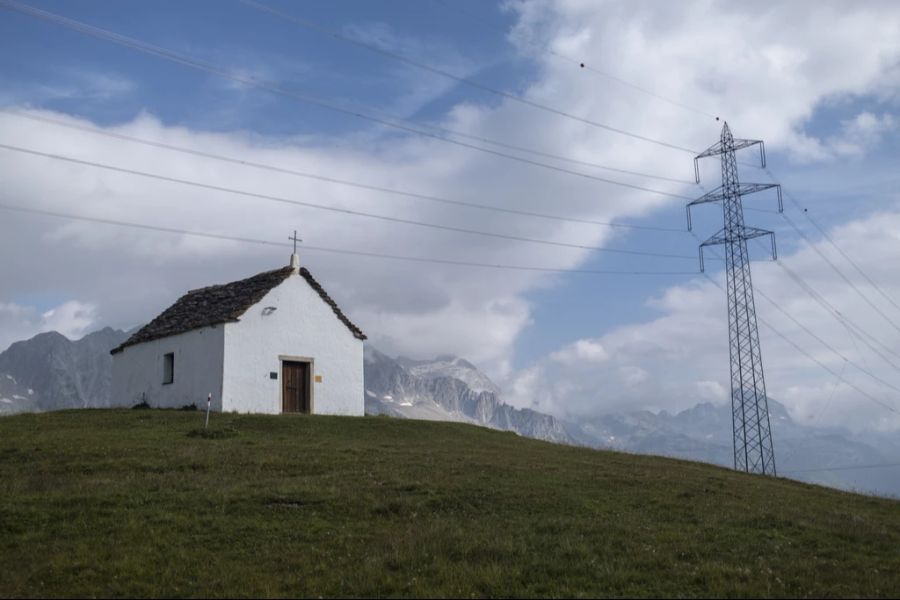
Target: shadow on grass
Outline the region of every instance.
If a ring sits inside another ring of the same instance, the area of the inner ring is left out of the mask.
[[[226,427],[222,429],[207,429],[199,428],[191,430],[187,433],[187,437],[209,439],[219,439],[236,437],[239,433],[234,427]]]

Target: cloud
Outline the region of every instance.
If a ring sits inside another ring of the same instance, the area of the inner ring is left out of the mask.
[[[10,302],[0,302],[0,351],[4,350],[13,342],[29,338],[38,333],[50,331],[56,331],[71,339],[77,339],[81,337],[97,324],[96,306],[74,300],[70,300],[41,313],[33,308]]]
[[[69,90],[69,96],[93,100],[108,101],[123,96],[133,94],[137,89],[136,83],[132,80],[119,74],[108,73],[86,68],[70,69],[67,76],[76,82],[74,87]]]
[[[54,70],[51,81],[47,80],[38,82],[5,80],[3,85],[4,91],[0,93],[0,101],[4,104],[27,104],[38,105],[61,100],[73,100],[103,104],[107,104],[133,94],[139,89],[135,81],[119,73],[101,71],[89,66],[78,65],[58,68]]]
[[[553,353],[550,358],[554,361],[564,364],[569,364],[581,362],[592,363],[602,363],[608,360],[609,356],[603,346],[595,341],[587,340],[579,340],[559,351]]]
[[[854,285],[888,317],[883,317],[873,310],[859,310],[864,303],[848,284],[834,276],[827,264],[819,259],[816,251],[834,255],[832,247],[823,240],[814,247],[804,247],[780,259],[783,265],[800,276],[829,305],[852,322],[853,336],[835,317],[785,276],[780,267],[772,262],[753,263],[753,274],[768,395],[786,405],[796,420],[809,424],[893,431],[900,430],[900,415],[887,410],[876,401],[900,408],[895,391],[881,384],[865,372],[889,382],[900,382],[900,337],[896,328],[900,321],[900,310],[893,306],[867,281],[854,281]],[[617,327],[597,338],[577,340],[510,378],[508,401],[573,419],[609,412],[637,410],[681,410],[702,401],[730,402],[728,327],[723,290],[708,281],[698,280],[669,288],[647,304],[664,312],[660,317],[647,322]],[[892,267],[900,262],[900,212],[889,212],[854,221],[828,232],[841,248],[866,265],[867,272],[890,298],[900,298],[900,283]],[[772,327],[840,376],[829,373],[772,331]],[[588,347],[604,348],[609,360],[598,361],[578,351]],[[797,325],[776,308],[781,306],[801,324]],[[878,401],[863,397],[854,386],[862,389]],[[818,340],[799,325],[813,332]]]
[[[879,116],[867,111],[862,111],[853,118],[843,121],[840,135],[830,139],[828,144],[836,156],[859,157],[864,155],[878,145],[885,137],[896,129],[898,122],[891,114],[886,113]]]
[[[495,59],[482,57],[478,64],[464,57],[457,48],[433,37],[424,38],[399,34],[389,24],[382,22],[363,22],[346,26],[342,35],[367,46],[377,48],[391,55],[402,57],[416,63],[462,78],[474,78],[478,72],[492,65]],[[380,80],[385,87],[403,90],[402,94],[395,94],[384,108],[387,114],[407,118],[414,115],[455,88],[466,86],[455,79],[441,75],[393,58],[384,58],[385,64],[390,66],[385,73],[368,77]],[[365,48],[357,48],[353,51],[376,56],[375,51]]]

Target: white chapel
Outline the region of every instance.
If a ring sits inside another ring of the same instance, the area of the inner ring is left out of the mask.
[[[288,266],[229,283],[190,291],[111,352],[113,357],[112,380],[113,404],[127,406],[145,401],[153,407],[178,408],[192,404],[204,408],[210,394],[212,410],[260,413],[292,412],[360,416],[364,415],[363,342],[367,337],[353,324],[305,267],[300,267],[296,252]]]

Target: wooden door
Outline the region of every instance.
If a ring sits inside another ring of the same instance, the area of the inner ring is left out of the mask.
[[[309,376],[309,363],[303,362],[293,362],[283,361],[283,389],[282,393],[283,403],[283,412],[293,412],[310,413]]]

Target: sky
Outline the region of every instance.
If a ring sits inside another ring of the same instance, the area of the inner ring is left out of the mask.
[[[288,264],[290,232],[299,231],[301,258],[378,349],[419,359],[453,353],[476,363],[504,388],[504,400],[574,420],[620,410],[680,410],[701,402],[726,403],[729,398],[727,318],[719,249],[706,253],[706,275],[698,272],[697,245],[722,227],[721,207],[705,204],[694,211],[694,233],[686,232],[684,205],[720,184],[718,159],[702,160],[700,186],[694,183],[693,155],[717,142],[725,120],[737,137],[765,140],[768,170],[753,149],[739,153],[741,181],[783,184],[785,213],[779,216],[774,191],[744,197],[747,224],[776,231],[779,261],[772,262],[766,246],[750,242],[767,389],[801,423],[891,432],[900,429],[900,180],[900,4],[893,2],[684,2],[341,0],[330,2],[3,2],[0,8],[0,309],[0,348],[48,329],[76,338],[104,326],[131,328],[145,323],[189,289],[229,281]],[[74,220],[60,214],[265,241],[268,245]],[[347,252],[443,261],[422,262]]]

